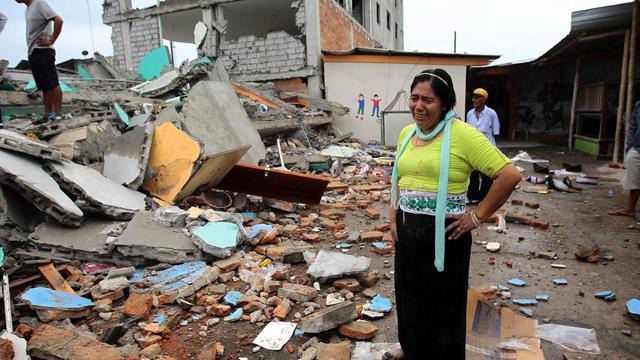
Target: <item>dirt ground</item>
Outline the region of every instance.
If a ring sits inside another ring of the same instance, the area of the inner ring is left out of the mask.
[[[602,354],[595,356],[577,354],[569,358],[594,359],[640,359],[640,323],[626,316],[625,302],[631,298],[640,296],[640,231],[627,228],[637,222],[629,217],[614,217],[607,215],[607,210],[621,207],[626,199],[619,181],[624,171],[608,169],[605,161],[599,161],[580,153],[566,153],[563,148],[547,146],[523,149],[535,158],[550,159],[550,169],[558,169],[563,162],[582,165],[584,174],[601,177],[599,186],[581,185],[583,191],[576,193],[555,192],[545,195],[517,190],[511,198],[540,204],[539,210],[520,207],[540,219],[549,220],[552,225],[548,230],[534,229],[525,225],[508,224],[508,232],[501,234],[483,228],[474,231],[474,241],[498,241],[503,246],[499,253],[489,253],[481,245],[473,244],[469,285],[492,284],[505,284],[511,277],[523,278],[529,285],[512,290],[512,297],[533,297],[544,292],[550,296],[549,301],[530,308],[538,321],[595,329]],[[286,347],[278,353],[263,349],[254,353],[251,342],[260,331],[258,326],[244,321],[236,323],[221,323],[210,328],[206,337],[198,336],[200,324],[194,323],[178,328],[171,341],[163,345],[166,354],[181,359],[194,359],[206,346],[220,342],[225,343],[225,360],[242,356],[252,359],[297,359],[296,352],[289,353]],[[393,257],[377,255],[366,248],[355,246],[347,253],[354,255],[365,255],[372,258],[372,268],[388,276],[393,270]],[[381,320],[373,321],[380,329],[373,342],[397,342],[395,310]],[[590,248],[595,244],[599,246],[602,254],[611,255],[612,259],[595,264],[579,262],[573,254],[581,247]],[[379,221],[368,220],[360,210],[348,212],[345,222],[351,230],[371,230]],[[393,299],[393,286],[392,275],[376,283],[374,290]],[[545,359],[563,359],[563,352],[543,340]],[[607,302],[594,297],[593,293],[600,290],[616,291],[617,301]],[[531,254],[544,251],[557,252],[557,260],[542,259]],[[336,330],[319,335],[320,340],[327,342],[339,335]],[[310,284],[303,274],[307,266],[302,264],[291,270]],[[311,337],[306,335],[291,339],[290,344],[301,345]],[[373,206],[386,217],[388,206],[379,201]],[[335,240],[326,239],[318,247],[335,248]],[[554,286],[553,278],[565,278],[569,283],[565,286]],[[510,157],[515,156],[518,147],[502,149]],[[533,173],[532,164],[519,163],[529,174]],[[566,269],[551,268],[551,262],[567,265]],[[294,307],[290,315],[302,311],[300,307]],[[632,336],[624,335],[621,330],[631,330]],[[614,190],[614,197],[608,197],[608,189]],[[505,265],[504,260],[512,261],[512,267]],[[509,306],[517,311],[518,306],[508,302]],[[490,265],[490,257],[494,257],[496,264]],[[357,300],[362,304],[366,301],[360,296]],[[390,263],[391,267],[384,267],[385,260]]]

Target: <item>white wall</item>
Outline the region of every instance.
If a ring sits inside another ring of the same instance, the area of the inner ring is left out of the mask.
[[[407,95],[402,98],[394,110],[408,110],[407,102],[412,80],[421,71],[432,68],[441,68],[447,71],[452,77],[457,98],[457,104],[454,109],[463,119],[465,112],[466,67],[461,65],[411,64],[324,62],[324,76],[326,99],[336,101],[350,108],[350,112],[346,115],[336,119],[336,126],[344,133],[353,132],[354,136],[364,141],[375,140],[380,141],[380,119],[372,116],[372,96],[377,93],[382,100],[380,107],[380,111],[384,110],[393,99],[399,90],[404,89]],[[393,115],[386,119],[386,141],[389,145],[389,139],[393,139],[390,145],[394,144],[402,125],[412,123],[411,116]],[[364,119],[356,118],[358,107],[357,97],[361,93],[365,95],[365,106]]]

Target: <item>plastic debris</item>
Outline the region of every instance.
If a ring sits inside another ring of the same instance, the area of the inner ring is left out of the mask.
[[[512,285],[521,287],[526,285],[526,283],[524,280],[517,278],[513,278],[509,280],[508,283]]]

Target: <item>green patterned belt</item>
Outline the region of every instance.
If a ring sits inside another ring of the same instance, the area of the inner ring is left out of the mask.
[[[437,193],[419,191],[405,190],[400,190],[399,207],[404,211],[409,213],[431,215],[435,216],[436,212],[437,197]],[[446,215],[460,215],[465,213],[466,209],[466,193],[461,194],[448,194],[447,196]]]

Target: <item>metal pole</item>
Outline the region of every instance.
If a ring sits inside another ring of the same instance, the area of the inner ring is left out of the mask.
[[[579,79],[580,59],[581,58],[577,57],[576,62],[575,68],[574,83],[572,103],[571,108],[571,112],[569,132],[568,146],[570,152],[573,148],[573,142],[574,130],[576,118],[576,112],[578,92]]]
[[[9,279],[8,275],[6,271],[4,271],[2,279],[3,284],[3,298],[4,302],[5,322],[7,332],[12,333],[13,331],[12,315],[11,310],[12,309],[11,304],[11,299],[9,283]]]
[[[380,143],[384,146],[386,145],[385,140],[385,115],[386,111],[382,111],[381,122],[380,124],[381,128],[381,138]]]
[[[453,53],[455,54],[457,51],[457,33],[458,32],[454,31],[454,48]]]
[[[92,19],[90,7],[89,0],[86,0],[88,12],[89,20],[90,33],[91,39],[92,49],[92,53],[96,54],[95,53],[96,51],[95,48],[94,36],[93,32]]]
[[[626,134],[628,134],[631,123],[631,119],[634,96],[635,74],[636,76],[637,38],[638,14],[639,0],[635,0],[633,3],[633,10],[631,30],[629,50],[629,57],[627,89],[627,98],[625,112],[626,116],[625,139],[627,138]],[[628,147],[625,140],[625,149]]]
[[[613,156],[613,162],[616,163],[620,161],[620,142],[625,140],[622,139],[623,131],[623,125],[624,127],[623,118],[625,103],[625,95],[627,78],[629,50],[629,42],[630,34],[628,30],[625,33],[622,61],[622,65],[620,79],[619,95],[616,122]]]

